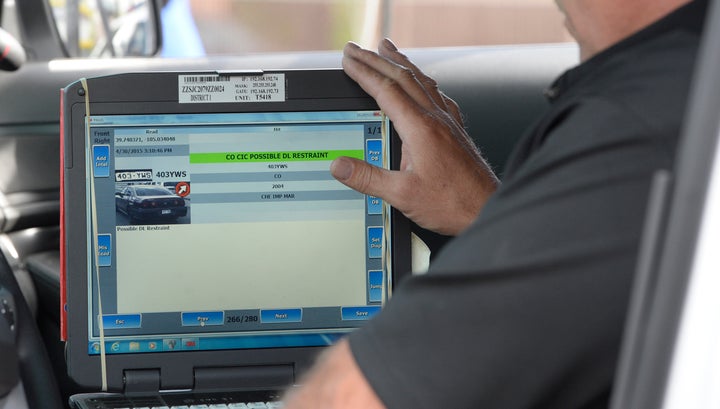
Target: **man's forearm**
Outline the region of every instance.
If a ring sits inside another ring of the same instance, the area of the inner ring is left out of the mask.
[[[355,362],[347,340],[343,340],[327,351],[320,357],[315,367],[305,376],[300,385],[289,392],[284,400],[286,409],[322,409],[326,408],[363,409],[381,409],[386,408],[371,387]]]

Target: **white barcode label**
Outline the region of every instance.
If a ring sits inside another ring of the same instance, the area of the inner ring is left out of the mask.
[[[183,81],[187,84],[199,83],[204,82],[230,82],[230,76],[210,75],[201,76],[197,76],[184,76]]]
[[[247,76],[243,75],[235,76],[206,74],[188,75],[178,75],[178,103],[226,103],[233,102],[237,103],[252,102],[282,102],[286,100],[285,73],[254,75]]]

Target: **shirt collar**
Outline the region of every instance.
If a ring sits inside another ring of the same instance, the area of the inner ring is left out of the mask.
[[[574,68],[567,71],[555,80],[550,87],[545,90],[544,94],[551,103],[555,101],[580,80],[599,68],[609,59],[636,46],[666,33],[676,30],[686,31],[700,35],[704,23],[708,0],[695,0],[683,6],[652,24],[632,35],[604,50]]]

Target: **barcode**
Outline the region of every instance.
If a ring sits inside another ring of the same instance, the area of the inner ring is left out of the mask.
[[[184,76],[184,83],[212,82],[226,82],[230,81],[230,76]]]

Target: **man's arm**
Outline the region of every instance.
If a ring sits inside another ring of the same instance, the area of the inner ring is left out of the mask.
[[[302,382],[302,386],[289,392],[285,400],[285,409],[320,409],[324,408],[367,409],[381,409],[385,407],[376,395],[357,365],[353,357],[347,340],[343,340],[327,351],[321,357],[315,367]]]
[[[498,181],[463,128],[460,112],[455,102],[440,92],[436,82],[424,74],[387,39],[380,44],[379,54],[363,49],[349,42],[344,51],[343,66],[347,74],[356,81],[373,97],[393,122],[403,143],[400,171],[388,171],[351,158],[339,158],[332,163],[331,172],[341,182],[358,191],[382,198],[421,226],[440,233],[454,235],[465,229],[476,217],[487,199],[496,189]],[[324,354],[299,387],[288,394],[285,404],[286,409],[319,408],[346,408],[379,409],[385,407],[368,383],[354,359],[347,340],[343,340]]]
[[[339,181],[360,192],[380,197],[424,228],[447,235],[456,235],[465,229],[477,216],[488,198],[496,189],[498,181],[464,129],[457,105],[440,92],[436,82],[424,74],[387,39],[380,44],[379,53],[362,49],[351,42],[344,48],[343,67],[346,73],[374,98],[392,121],[403,143],[400,171],[388,171],[370,165],[362,161],[344,157],[332,162],[331,172]]]
[[[465,229],[477,216],[488,197],[495,191],[498,181],[463,128],[460,112],[455,102],[440,92],[436,82],[424,74],[387,39],[380,44],[379,53],[362,49],[351,42],[344,49],[343,66],[347,74],[356,81],[373,97],[393,122],[403,143],[400,171],[388,171],[351,158],[343,157],[334,161],[331,166],[332,174],[339,180],[355,190],[382,198],[421,226],[440,233],[454,235]],[[324,354],[299,387],[288,394],[285,408],[291,409],[335,407],[371,409],[385,407],[368,383],[354,359],[347,340],[343,340]]]

